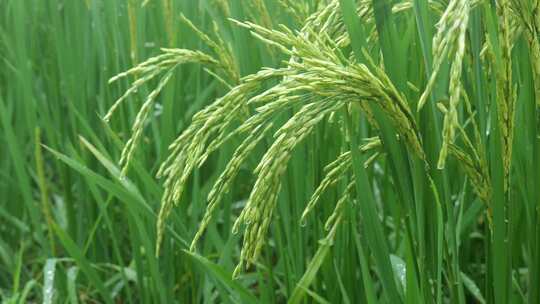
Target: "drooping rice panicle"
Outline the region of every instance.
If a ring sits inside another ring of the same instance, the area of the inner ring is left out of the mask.
[[[373,74],[365,65],[351,63],[340,52],[328,35],[315,35],[311,29],[306,28],[304,33],[312,33],[307,35],[297,35],[282,25],[279,31],[267,29],[252,23],[234,21],[238,24],[251,30],[255,36],[293,58],[302,58],[302,61],[289,61],[287,68],[279,70],[264,70],[256,75],[245,78],[242,84],[234,88],[226,95],[193,117],[192,124],[171,146],[171,154],[161,167],[157,175],[165,178],[161,212],[158,221],[158,242],[162,240],[164,222],[174,203],[179,201],[188,178],[192,170],[203,163],[210,153],[219,147],[221,143],[235,134],[251,130],[274,114],[300,100],[310,101],[279,130],[273,145],[261,161],[256,172],[258,177],[247,204],[235,224],[234,230],[238,229],[241,223],[247,224],[239,267],[252,262],[258,257],[272,213],[280,186],[280,177],[284,171],[292,149],[301,141],[324,116],[333,113],[345,102],[373,102],[378,103],[398,129],[412,151],[423,160],[424,154],[417,132],[414,119],[403,96],[397,91],[382,69],[376,68]],[[248,96],[255,93],[265,78],[284,78],[279,84],[248,100]],[[257,108],[258,114],[248,118],[249,114],[243,111],[248,104],[263,104]],[[236,132],[227,129],[235,119],[241,123]],[[335,100],[332,104],[326,100]]]
[[[218,33],[218,28],[217,23],[213,22],[214,35],[214,39],[211,38],[206,34],[199,29],[188,19],[181,13],[180,19],[191,29],[195,32],[200,39],[212,49],[226,76],[227,80],[231,82],[234,85],[239,83],[240,76],[238,68],[231,50],[223,40]]]
[[[352,165],[352,155],[351,150],[342,154],[324,168],[325,176],[312,195],[302,214],[300,221],[305,222],[307,216],[313,209],[320,199],[322,194],[330,187],[346,176],[346,174],[350,169]],[[380,148],[381,144],[380,138],[376,137],[367,139],[368,143],[364,144],[360,149],[363,152],[365,152]],[[364,166],[369,165],[369,163],[365,163]]]
[[[113,77],[109,80],[109,84],[125,77],[137,75],[139,77],[132,84],[128,90],[119,98],[115,102],[104,117],[104,121],[109,121],[112,116],[118,107],[124,102],[126,98],[138,91],[140,87],[148,82],[164,71],[169,69],[171,67],[190,62],[194,62],[205,65],[214,66],[218,64],[217,60],[199,51],[195,51],[182,49],[162,49],[163,53],[154,57],[152,57],[133,68],[119,74]]]
[[[459,125],[457,108],[461,97],[461,82],[462,64],[465,53],[465,43],[466,33],[470,8],[468,0],[463,0],[456,4],[456,15],[454,16],[455,20],[452,27],[456,27],[455,55],[453,59],[450,71],[449,94],[450,95],[448,108],[444,116],[443,129],[443,138],[437,166],[439,170],[444,168],[449,146],[454,140],[455,134],[455,128]]]
[[[472,126],[474,137],[474,145],[464,129],[467,123],[464,126],[458,125],[457,129],[458,129],[465,147],[461,148],[453,144],[449,148],[449,154],[452,155],[458,159],[458,164],[470,179],[474,189],[480,199],[487,204],[489,213],[491,213],[491,194],[492,192],[488,167],[487,163],[485,150],[481,140],[480,132],[477,124],[474,119],[474,115],[470,101],[465,91],[463,90],[462,95],[464,99],[465,108],[467,113],[470,118],[469,122]]]
[[[208,195],[208,205],[203,218],[190,246],[190,250],[193,251],[197,242],[204,232],[210,221],[224,194],[226,194],[232,186],[232,184],[242,165],[252,151],[263,138],[268,130],[272,127],[271,123],[265,126],[261,125],[257,126],[255,130],[246,138],[236,150],[227,165],[225,169],[213,186]]]
[[[220,75],[216,75],[218,80],[225,81],[227,86],[238,83],[240,78],[238,68],[232,54],[231,50],[217,33],[217,26],[214,22],[214,30],[216,38],[214,40],[204,33],[183,15],[180,16],[181,20],[196,33],[198,37],[212,49],[216,57],[211,56],[199,51],[194,51],[185,49],[161,48],[163,54],[152,57],[135,67],[113,77],[108,81],[110,83],[131,75],[137,76],[142,75],[131,86],[113,105],[103,119],[108,122],[115,111],[127,97],[136,92],[143,85],[164,71],[168,71],[166,76],[163,77],[158,85],[159,90],[153,90],[139,111],[133,126],[133,134],[126,144],[121,156],[122,174],[125,175],[136,146],[139,140],[151,107],[160,90],[165,86],[172,75],[172,67],[187,63],[197,63],[213,70],[217,70],[228,80],[224,80]]]
[[[428,80],[427,85],[418,102],[418,110],[422,109],[433,89],[443,62],[451,50],[457,47],[457,51],[453,61],[456,66],[452,71],[451,79],[459,80],[461,72],[461,66],[464,50],[459,51],[464,45],[465,34],[467,26],[470,7],[469,1],[465,0],[451,0],[437,24],[437,32],[433,39],[433,62],[432,73]],[[457,66],[459,64],[459,70]]]
[[[232,228],[237,231],[241,224],[245,224],[244,242],[240,258],[240,262],[235,273],[256,260],[264,243],[266,232],[271,219],[281,185],[281,177],[285,171],[288,162],[292,154],[291,150],[310,134],[316,124],[330,113],[336,111],[343,106],[344,101],[334,101],[326,98],[321,101],[305,105],[275,133],[276,140],[265,154],[256,169],[257,179],[246,205]]]
[[[480,199],[484,202],[489,203],[491,198],[491,187],[487,178],[490,177],[486,171],[486,165],[474,160],[465,152],[460,148],[454,144],[450,144],[448,148],[449,150],[449,154],[457,158],[459,162],[458,163],[465,173],[470,179],[475,191]]]
[[[148,96],[146,100],[141,107],[137,115],[134,123],[132,127],[132,137],[128,141],[123,149],[119,163],[123,167],[121,173],[122,176],[125,176],[127,171],[128,165],[132,159],[135,148],[138,145],[142,135],[144,128],[157,96],[172,76],[175,66],[174,66],[163,76],[159,83],[156,87]]]
[[[499,18],[499,41],[501,53],[501,60],[497,68],[496,76],[497,86],[497,108],[501,140],[504,177],[504,191],[506,195],[509,189],[513,139],[514,127],[514,121],[515,103],[516,97],[513,89],[512,76],[512,67],[509,20],[510,8],[508,0],[501,0],[497,6],[497,14]]]
[[[337,220],[342,213],[344,207],[347,202],[351,199],[351,195],[353,191],[355,188],[355,183],[356,182],[352,181],[345,187],[345,190],[341,197],[338,200],[332,213],[327,219],[325,223],[324,228],[328,231]]]
[[[321,96],[357,96],[358,100],[362,100],[378,103],[386,114],[387,113],[410,147],[422,160],[425,156],[417,132],[416,124],[409,107],[402,94],[398,91],[382,69],[376,67],[372,73],[364,64],[354,64],[344,67],[341,62],[343,56],[339,54],[339,50],[329,47],[327,43],[328,37],[314,43],[300,36],[296,36],[283,27],[283,31],[269,30],[248,22],[242,23],[236,22],[240,25],[251,29],[255,36],[266,42],[275,45],[294,57],[303,58],[303,63],[289,62],[290,66],[299,70],[306,69],[306,72],[301,75],[293,75],[296,81],[311,88]],[[287,45],[293,48],[287,50]],[[329,82],[323,77],[328,77]],[[358,86],[353,85],[358,82]]]
[[[242,122],[247,119],[246,105],[250,95],[255,93],[267,80],[283,77],[291,73],[290,69],[264,69],[253,75],[248,76],[242,79],[242,83],[232,89],[225,95],[217,100],[212,104],[194,115],[191,124],[170,146],[170,154],[160,167],[157,176],[164,179],[164,192],[162,198],[161,208],[158,216],[157,227],[158,234],[156,252],[159,253],[165,226],[165,221],[174,205],[179,202],[188,179],[193,169],[203,164],[207,157],[227,139],[235,134],[228,134],[229,126],[238,121]]]
[[[143,85],[163,72],[166,71],[165,75],[161,78],[157,86],[147,97],[137,115],[132,128],[132,135],[126,144],[122,153],[120,163],[122,167],[121,175],[125,175],[136,146],[137,146],[140,139],[148,117],[157,96],[173,75],[175,68],[179,65],[190,62],[196,62],[201,64],[215,67],[220,65],[215,59],[201,52],[182,49],[161,49],[165,53],[149,59],[135,67],[110,79],[110,83],[124,77],[131,75],[141,75],[131,86],[113,105],[104,117],[104,121],[109,121],[116,110],[127,97],[136,92]]]
[[[261,161],[256,172],[258,177],[247,204],[237,220],[233,229],[237,231],[241,223],[246,223],[246,229],[240,263],[235,272],[237,274],[244,265],[248,265],[257,259],[261,248],[276,199],[275,193],[280,191],[280,177],[284,172],[291,151],[298,143],[325,114],[329,114],[339,109],[343,101],[366,100],[379,103],[385,112],[389,114],[395,124],[399,124],[402,135],[410,146],[411,150],[417,153],[419,157],[424,158],[423,151],[415,130],[413,119],[407,104],[393,86],[382,70],[376,68],[374,76],[364,65],[349,65],[349,68],[343,68],[341,61],[343,57],[336,53],[335,48],[329,48],[325,36],[318,37],[316,41],[310,41],[294,35],[284,27],[279,31],[265,29],[257,25],[245,22],[239,24],[253,30],[255,36],[283,50],[293,57],[302,58],[301,62],[288,62],[289,66],[299,72],[287,76],[287,81],[296,81],[299,87],[323,98],[319,102],[306,105],[291,118],[280,130],[286,130],[277,134],[277,139]],[[331,108],[325,109],[323,101],[331,98],[335,100]],[[318,118],[311,123],[304,120],[314,115]],[[300,128],[301,132],[295,131],[294,128]],[[310,114],[316,110],[322,112]]]

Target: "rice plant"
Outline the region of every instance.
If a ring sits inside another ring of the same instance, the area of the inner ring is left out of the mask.
[[[2,193],[11,200],[22,199],[23,208],[3,203],[0,215],[11,224],[0,245],[7,280],[0,278],[0,295],[8,301],[78,302],[181,303],[239,302],[244,303],[540,303],[540,151],[538,97],[540,93],[540,2],[535,0],[436,0],[432,1],[346,0],[213,0],[87,1],[76,4],[59,0],[44,1],[33,8],[34,17],[58,29],[56,36],[43,38],[42,45],[58,44],[47,53],[59,69],[51,77],[43,74],[50,64],[39,61],[39,54],[28,54],[27,41],[15,37],[37,37],[48,29],[34,28],[20,18],[30,5],[8,0],[4,5],[7,21],[2,21],[0,54],[6,63],[0,82],[7,84],[0,96],[2,140],[8,147],[8,157],[4,159]],[[75,58],[97,58],[95,64],[110,67],[93,71],[82,68]],[[75,22],[86,39],[74,34],[61,23]],[[58,113],[66,107],[69,120],[58,120]],[[95,51],[84,48],[88,41],[96,41]],[[80,50],[68,49],[72,39]],[[25,155],[27,136],[31,153]],[[10,72],[19,77],[9,83]],[[86,83],[75,80],[85,74]],[[20,191],[9,189],[16,182]]]

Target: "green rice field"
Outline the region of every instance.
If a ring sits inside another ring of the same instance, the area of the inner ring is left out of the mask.
[[[0,303],[379,303],[383,304],[450,303],[540,303],[540,0],[0,0]]]

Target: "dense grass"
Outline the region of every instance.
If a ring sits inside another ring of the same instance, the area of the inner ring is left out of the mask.
[[[149,0],[54,0],[4,0],[0,2],[0,266],[0,298],[7,303],[41,302],[46,303],[285,303],[540,303],[540,148],[537,102],[540,91],[540,2],[535,0],[479,1],[405,1]],[[146,81],[117,107],[112,104],[130,88],[156,71],[163,66],[156,78]],[[138,70],[109,84],[110,79],[139,64]],[[186,134],[175,151],[167,148],[180,134]],[[161,82],[170,77],[155,99],[148,99]],[[251,143],[256,142],[245,158],[237,156]],[[218,141],[236,130],[244,130],[223,143]],[[154,177],[164,162],[164,179]],[[220,144],[207,158],[202,153]],[[171,154],[181,160],[175,163],[166,160]],[[207,127],[216,126],[215,132],[204,133]],[[317,187],[330,184],[321,194]],[[154,63],[139,66],[151,57]],[[239,233],[233,233],[238,217]]]

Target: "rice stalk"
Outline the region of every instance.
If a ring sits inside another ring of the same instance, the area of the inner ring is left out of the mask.
[[[137,40],[137,22],[136,1],[134,0],[129,0],[127,8],[128,10],[129,27],[130,37],[130,55],[133,65],[136,65],[138,63]]]
[[[214,4],[218,6],[221,11],[223,16],[226,17],[230,17],[230,12],[229,1],[225,0],[213,0]]]
[[[169,47],[172,47],[175,43],[176,38],[174,28],[174,22],[173,5],[172,0],[162,0],[162,5],[165,21],[165,31],[166,29],[168,39]]]
[[[272,28],[272,23],[271,18],[265,3],[264,0],[251,0],[250,5],[252,6],[252,10],[249,11],[252,13],[256,12],[257,16],[253,16],[254,21],[255,20],[260,20],[262,26],[266,27],[267,28]]]
[[[36,127],[35,132],[35,159],[36,173],[38,182],[39,190],[41,194],[41,207],[43,215],[45,219],[50,250],[52,256],[56,256],[57,252],[56,249],[56,245],[53,228],[54,222],[53,214],[51,208],[52,205],[50,201],[49,191],[49,187],[47,185],[45,174],[45,169],[42,151],[41,133],[41,129],[38,127]]]

